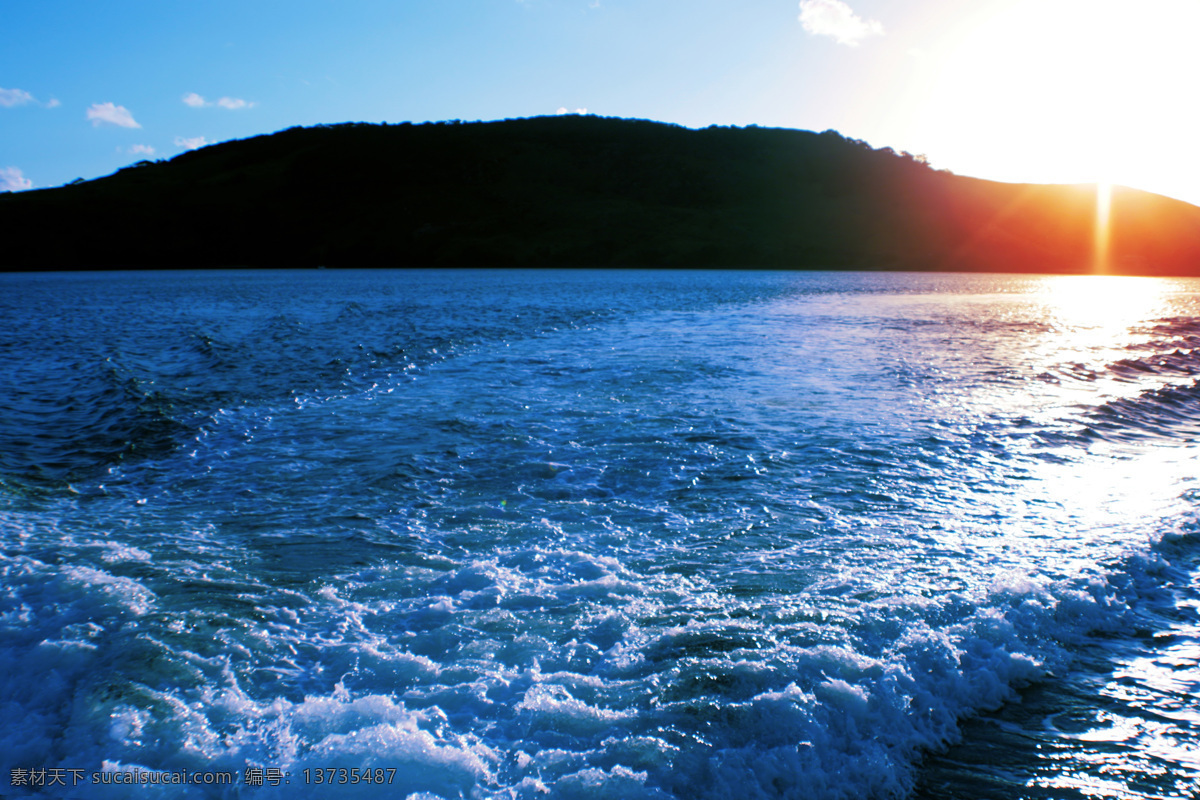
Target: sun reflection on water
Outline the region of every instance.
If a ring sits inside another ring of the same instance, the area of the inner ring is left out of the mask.
[[[1045,278],[1042,294],[1048,313],[1060,327],[1073,330],[1088,329],[1109,335],[1116,334],[1129,328],[1161,317],[1171,283],[1157,278],[1099,275],[1084,276],[1054,276]]]

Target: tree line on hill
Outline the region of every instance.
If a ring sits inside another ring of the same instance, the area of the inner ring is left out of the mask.
[[[1119,187],[1113,195],[1106,264],[1098,264],[1095,187],[1002,184],[932,170],[922,157],[876,148],[837,133],[751,127],[691,129],[649,121],[567,115],[480,123],[348,124],[301,128],[210,146],[162,162],[141,162],[104,178],[48,189],[0,195],[0,268],[11,269],[234,267],[649,267],[927,270],[1200,275],[1200,208],[1155,195]]]

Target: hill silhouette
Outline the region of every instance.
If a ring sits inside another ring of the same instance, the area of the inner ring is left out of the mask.
[[[561,115],[484,123],[350,124],[293,129],[190,151],[168,161],[144,162],[103,178],[50,189],[0,195],[0,267],[10,269],[60,268],[529,266],[714,267],[931,270],[1080,273],[1096,269],[1095,187],[1005,184],[957,176],[929,168],[921,159],[825,131],[713,127],[697,130],[648,121]],[[1200,276],[1200,207],[1119,186],[1112,197],[1109,273]]]

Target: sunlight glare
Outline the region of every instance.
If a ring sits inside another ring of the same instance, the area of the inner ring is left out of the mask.
[[[1200,198],[1200,165],[1181,161],[1170,147],[1155,147],[1155,138],[1200,126],[1200,108],[1180,96],[1181,79],[1200,68],[1200,51],[1190,39],[1200,23],[1200,4],[1192,0],[1148,0],[1135,6],[1106,0],[991,0],[975,5],[969,18],[945,31],[933,46],[923,46],[912,89],[903,100],[911,140],[941,168],[1000,181],[1073,184],[1111,182],[1196,201]]]
[[[1168,286],[1167,282],[1157,278],[1102,275],[1084,276],[1055,276],[1045,278],[1043,296],[1048,314],[1061,326],[1071,329],[1090,329],[1102,335],[1115,336],[1135,325],[1153,320],[1161,316]]]

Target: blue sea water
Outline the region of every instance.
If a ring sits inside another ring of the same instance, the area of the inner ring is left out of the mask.
[[[1200,280],[873,273],[578,271],[325,271],[0,274],[0,794],[18,797],[746,798],[1188,798],[1200,795],[1200,461]],[[191,784],[117,783],[125,777],[185,773]],[[230,786],[198,783],[208,770],[235,775]]]

